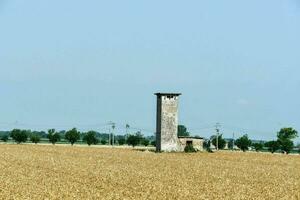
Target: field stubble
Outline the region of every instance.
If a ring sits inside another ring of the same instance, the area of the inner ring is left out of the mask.
[[[263,153],[246,153],[228,152],[187,154],[183,153],[157,153],[145,152],[127,149],[89,148],[58,146],[24,145],[7,145],[1,144],[0,149],[0,199],[290,199],[300,199],[300,156],[280,155],[274,155]]]

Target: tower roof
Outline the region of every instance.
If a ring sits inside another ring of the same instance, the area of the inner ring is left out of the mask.
[[[182,94],[180,93],[155,93],[156,96],[179,96]]]

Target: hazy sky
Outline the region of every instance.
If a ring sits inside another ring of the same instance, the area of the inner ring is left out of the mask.
[[[85,1],[71,0],[0,0],[0,128],[4,130],[16,127],[22,128],[41,129],[54,128],[63,129],[75,126],[82,130],[91,129],[107,131],[106,122],[111,121],[117,122],[118,132],[122,133],[125,123],[144,131],[148,135],[155,130],[155,99],[154,92],[179,92],[183,93],[180,99],[180,123],[186,125],[194,135],[209,136],[214,132],[213,125],[217,122],[222,123],[221,132],[227,137],[231,137],[233,132],[238,136],[245,133],[255,139],[273,139],[280,127],[292,126],[300,131],[300,4],[298,0],[255,0],[243,1],[237,0],[209,1],[189,0],[191,1],[161,0],[144,1],[140,0],[112,1],[89,0]]]

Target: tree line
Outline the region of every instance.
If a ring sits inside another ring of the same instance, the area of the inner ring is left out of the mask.
[[[14,129],[11,131],[5,132],[1,132],[0,140],[6,142],[11,139],[18,144],[24,143],[29,141],[36,144],[41,142],[42,139],[47,139],[45,141],[52,143],[54,145],[59,142],[63,140],[73,145],[79,141],[84,142],[89,145],[95,145],[100,144],[104,145],[108,144],[110,145],[115,144],[122,145],[127,144],[133,146],[142,145],[146,146],[151,145],[155,145],[155,140],[152,138],[146,137],[139,131],[133,134],[128,134],[124,136],[118,135],[113,136],[112,134],[101,134],[97,132],[92,130],[87,132],[81,132],[76,129],[77,128],[73,128],[67,131],[59,131],[59,132],[54,129],[50,129],[46,132],[40,131],[42,132],[26,130],[18,129]]]
[[[227,143],[229,149],[234,149],[235,144],[240,150],[244,151],[248,151],[251,148],[258,152],[263,150],[265,149],[271,152],[271,153],[278,152],[278,151],[284,153],[288,154],[292,152],[296,147],[294,144],[293,140],[298,137],[298,132],[294,129],[290,127],[288,128],[282,128],[277,134],[277,140],[273,140],[265,142],[253,142],[249,138],[247,134],[246,134],[239,138],[235,140],[231,139],[228,143],[222,136],[222,134],[218,136],[218,148],[220,149],[224,149]],[[212,151],[210,150],[211,142],[216,148],[217,142],[217,136],[214,135],[208,140],[204,142],[204,148],[208,150],[208,151]],[[298,151],[300,154],[300,145],[298,145]]]
[[[92,130],[87,132],[81,132],[74,128],[67,131],[57,131],[54,129],[50,129],[46,132],[40,131],[34,131],[18,129],[13,129],[12,131],[0,132],[0,140],[7,142],[10,138],[18,144],[29,141],[36,144],[42,141],[41,140],[52,143],[53,145],[63,140],[73,145],[78,142],[83,142],[89,145],[95,145],[100,144],[104,145],[108,144],[111,145],[115,144],[122,145],[126,144],[133,146],[141,145],[146,146],[150,145],[155,146],[155,137],[146,137],[139,131],[133,134],[124,135],[114,135],[106,133],[102,134]],[[258,152],[266,149],[272,153],[276,152],[280,152],[288,154],[292,152],[295,147],[293,140],[298,136],[298,132],[290,127],[288,128],[282,128],[277,134],[277,140],[254,142],[246,134],[235,140],[231,139],[227,142],[223,137],[221,133],[218,137],[218,149],[224,149],[227,144],[228,149],[234,149],[235,146],[244,152],[249,150],[251,148]],[[204,141],[203,147],[208,151],[210,151],[211,144],[216,147],[217,143],[217,136],[213,135],[210,139]],[[190,134],[184,125],[178,125],[178,136],[189,136]],[[300,145],[298,145],[298,151],[300,154]]]

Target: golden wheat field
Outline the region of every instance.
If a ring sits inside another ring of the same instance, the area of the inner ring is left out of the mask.
[[[145,152],[129,149],[119,149],[84,147],[33,145],[7,145],[1,144],[0,149],[0,199],[290,199],[300,199],[300,156],[284,155],[274,155],[263,153],[238,153],[228,152],[187,154],[183,153],[159,153]]]

